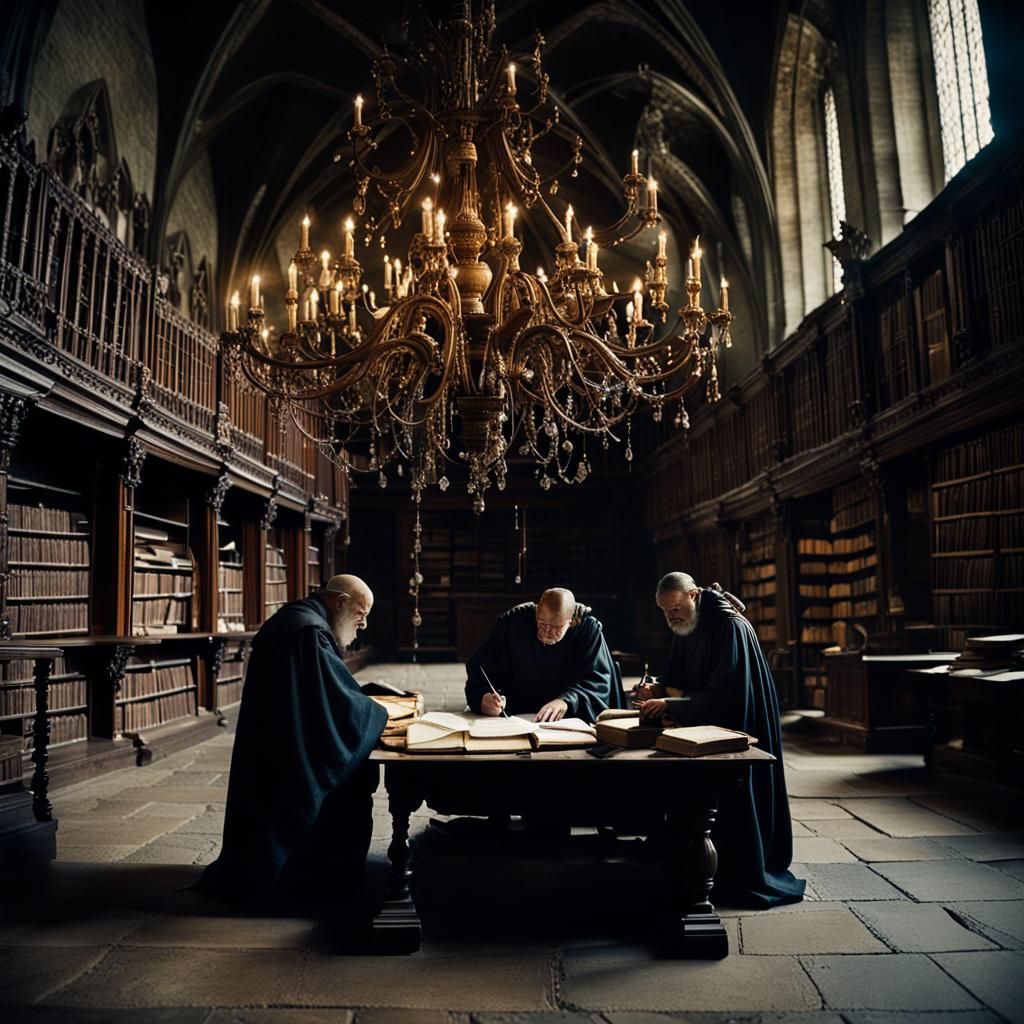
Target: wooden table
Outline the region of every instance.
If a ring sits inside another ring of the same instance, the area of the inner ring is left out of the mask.
[[[626,818],[649,834],[656,828],[667,836],[662,867],[670,883],[667,891],[680,894],[678,909],[679,930],[672,944],[677,955],[718,960],[728,955],[727,934],[710,900],[718,858],[711,838],[720,789],[773,762],[775,757],[755,747],[743,752],[688,758],[647,750],[620,750],[607,759],[597,759],[581,749],[498,755],[410,754],[376,749],[370,756],[371,763],[382,764],[392,823],[392,839],[387,852],[391,865],[384,904],[374,923],[373,952],[410,953],[420,949],[420,921],[409,890],[413,871],[409,840],[410,815],[424,803],[439,814],[537,816],[571,825],[613,825]]]

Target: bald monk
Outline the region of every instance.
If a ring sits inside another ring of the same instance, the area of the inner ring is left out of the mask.
[[[578,604],[572,592],[561,587],[545,590],[536,603],[523,603],[500,615],[486,640],[467,663],[466,701],[472,711],[497,717],[504,707],[511,714],[536,713],[536,721],[556,721],[568,715],[593,722],[602,709],[624,706],[619,679],[599,622],[588,607]],[[502,696],[496,696],[487,684],[487,677]]]
[[[369,587],[355,575],[335,575],[313,596],[284,605],[261,628],[254,639],[246,676],[232,756],[222,848],[219,858],[206,869],[198,884],[200,889],[250,906],[313,906],[335,921],[351,922],[353,930],[364,926],[370,917],[362,896],[365,861],[372,832],[372,795],[377,783],[376,765],[363,764],[383,731],[388,716],[382,706],[364,695],[343,661],[343,652],[365,625],[374,601]]]

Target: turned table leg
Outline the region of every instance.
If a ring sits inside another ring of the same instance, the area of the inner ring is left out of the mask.
[[[729,955],[727,933],[710,900],[719,858],[711,838],[711,830],[717,814],[717,794],[709,788],[701,800],[670,811],[668,817],[670,838],[665,868],[669,891],[677,895],[679,914],[678,950],[681,956],[705,959],[721,959]]]
[[[387,851],[391,865],[386,884],[385,900],[373,923],[373,952],[386,954],[406,954],[418,951],[420,947],[421,925],[410,891],[412,868],[409,828],[410,816],[422,804],[422,799],[405,786],[400,772],[393,772],[389,765],[385,770],[385,783],[389,798],[389,809],[392,820],[392,839]]]

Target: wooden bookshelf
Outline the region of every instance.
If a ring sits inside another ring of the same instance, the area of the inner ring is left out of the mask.
[[[283,547],[277,546],[268,540],[265,550],[265,571],[264,618],[268,618],[288,601],[288,568]]]
[[[50,747],[88,739],[88,684],[85,674],[68,669],[64,656],[55,659],[47,691],[47,716],[50,732]],[[22,754],[30,753],[33,745],[33,720],[36,709],[36,697],[33,685],[34,661],[30,659],[19,659],[0,662],[0,736],[18,738]]]
[[[776,613],[777,572],[776,561],[776,546],[777,530],[772,515],[766,514],[756,518],[750,524],[740,558],[742,584],[740,596],[746,605],[745,615],[754,627],[762,646],[767,650],[774,648],[778,640]]]
[[[829,564],[829,596],[832,600],[833,641],[841,647],[859,646],[851,634],[850,625],[854,622],[869,633],[877,630],[880,607],[877,539],[877,500],[867,481],[861,479],[836,488],[832,493],[832,515],[830,523],[832,558]]]
[[[1024,426],[1014,425],[939,451],[936,455],[931,491],[932,547],[932,605],[934,620],[942,628],[946,647],[961,650],[968,635],[989,632],[1024,621]]]
[[[226,640],[222,662],[216,677],[216,694],[215,707],[221,711],[238,703],[241,699],[246,667],[250,648],[250,638]]]
[[[92,536],[83,495],[79,492],[11,476],[8,480],[8,549],[7,611],[13,636],[28,638],[83,635],[89,633]]]
[[[196,668],[196,658],[192,656],[148,661],[133,659],[126,668],[120,691],[115,701],[115,734],[136,733],[143,729],[150,729],[178,719],[196,716],[198,707]]]
[[[234,529],[230,523],[218,520],[217,631],[222,633],[245,632],[244,597],[244,566],[241,546]]]
[[[191,631],[193,627],[193,558],[189,543],[189,529],[186,500],[184,507],[170,510],[164,515],[136,509],[134,519],[134,531],[131,620],[131,633],[136,636],[159,636]],[[183,512],[184,519],[171,518]]]

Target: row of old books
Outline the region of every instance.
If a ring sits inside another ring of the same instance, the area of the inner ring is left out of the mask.
[[[935,477],[936,482],[950,481],[1000,468],[1024,465],[1024,428],[1016,425],[992,433],[984,437],[949,448],[939,454],[936,460]]]
[[[938,558],[934,561],[933,578],[935,589],[964,589],[991,588],[996,585],[996,564],[994,556],[978,557]]]
[[[48,746],[52,747],[58,744],[88,739],[88,715],[84,712],[72,712],[70,713],[58,713],[48,716],[49,735]],[[34,747],[33,727],[34,723],[32,716],[22,719],[24,734],[21,741],[24,750],[29,753]]]
[[[194,682],[191,662],[152,663],[126,670],[118,700],[129,700],[156,696],[166,691],[193,686]]]
[[[0,684],[16,684],[31,683],[34,678],[34,661],[30,659],[14,659],[0,663]],[[60,655],[53,660],[50,678],[52,679],[67,674],[65,655]]]
[[[73,598],[86,596],[89,592],[89,570],[80,568],[72,569],[39,568],[29,569],[12,570],[8,578],[8,598]]]
[[[43,505],[10,504],[8,508],[9,526],[11,530],[27,530],[59,533],[80,532],[84,525],[84,517],[80,514],[58,508],[47,507]]]
[[[777,639],[776,614],[776,596],[777,590],[775,561],[777,532],[771,516],[763,515],[752,521],[748,534],[746,546],[740,557],[743,598],[747,604],[745,615],[752,624],[762,646],[773,647]]]
[[[194,689],[184,691],[157,697],[152,700],[118,704],[116,708],[115,727],[120,733],[154,727],[171,721],[196,714],[196,695]]]
[[[826,556],[846,554],[854,554],[874,548],[874,539],[871,533],[864,533],[855,536],[831,538],[801,538],[797,544],[797,551],[799,555],[809,555]]]
[[[60,681],[51,681],[47,688],[47,696],[48,710],[52,712],[85,706],[87,702],[87,681],[83,678]],[[21,715],[34,715],[36,708],[36,695],[32,684],[24,684],[20,686],[13,685],[0,688],[0,718]]]
[[[287,566],[283,549],[268,543],[266,547],[266,553],[265,566],[266,570],[264,607],[267,618],[288,602]]]
[[[858,487],[858,496],[852,499],[842,493],[843,488],[838,488],[834,494],[834,504],[839,508],[834,508],[833,515],[830,521],[830,530],[834,534],[859,527],[866,523],[872,522],[875,514],[875,501],[871,495],[860,495]]]
[[[866,618],[878,615],[879,603],[877,597],[868,600],[856,601],[838,601],[833,603],[831,617],[838,620],[852,618]]]
[[[141,572],[135,571],[133,575],[133,593],[135,597],[163,596],[192,597],[192,572]]]
[[[0,786],[22,779],[23,774],[22,753],[23,745],[21,737],[0,735]]]
[[[88,632],[90,620],[88,600],[60,600],[32,603],[19,603],[16,599],[14,603],[8,603],[7,608],[11,632],[16,635],[38,635],[77,634]]]
[[[875,593],[878,587],[876,575],[867,576],[830,584],[827,588],[827,596],[831,598],[842,598],[854,596],[862,596]]]
[[[961,515],[992,510],[995,506],[993,500],[996,489],[992,477],[988,475],[964,482],[945,484],[937,484],[933,489],[932,515],[936,519],[947,516]]]
[[[60,537],[47,534],[39,535],[20,534],[12,533],[8,539],[8,557],[10,562],[16,564],[38,564],[42,565],[55,564],[73,566],[89,565],[89,545],[86,537]]]

